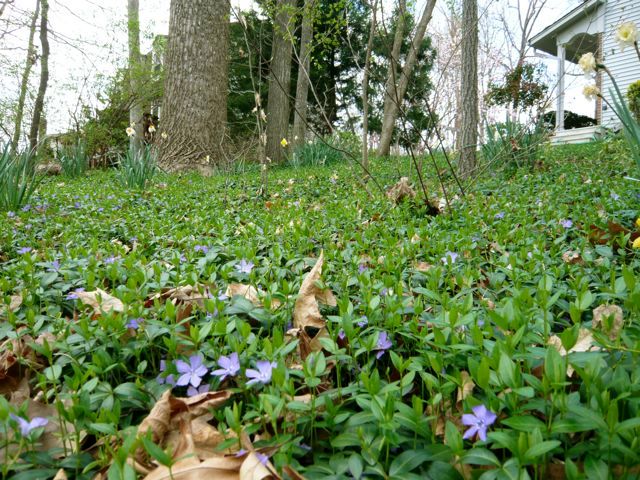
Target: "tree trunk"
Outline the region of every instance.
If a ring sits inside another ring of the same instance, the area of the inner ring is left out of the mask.
[[[135,131],[135,135],[130,136],[130,148],[137,152],[140,147],[143,136],[142,107],[140,101],[140,77],[141,73],[140,40],[139,5],[139,0],[128,0],[128,49],[129,57],[128,59],[130,96],[129,121],[131,126]]]
[[[428,0],[416,29],[404,66],[399,76],[397,83],[397,88],[394,84],[395,91],[387,113],[383,118],[380,143],[378,153],[381,157],[389,155],[390,148],[393,132],[398,115],[401,103],[403,101],[408,85],[408,83],[416,63],[419,50],[424,39],[427,27],[431,19],[436,0]]]
[[[171,0],[169,34],[165,66],[165,87],[162,108],[162,133],[160,137],[160,165],[168,171],[176,171],[194,169],[204,174],[211,174],[213,164],[220,165],[225,158],[224,149],[227,116],[229,24],[230,4],[228,0]]]
[[[42,48],[41,63],[41,73],[39,86],[35,103],[29,137],[30,150],[35,153],[38,142],[38,135],[44,104],[44,100],[48,83],[49,72],[48,65],[49,55],[50,51],[48,39],[48,11],[49,7],[48,0],[41,0],[41,10],[40,39]]]
[[[276,9],[272,47],[272,55],[270,72],[267,111],[267,123],[266,132],[267,136],[266,155],[272,162],[280,163],[284,158],[284,149],[281,142],[288,137],[288,133],[290,110],[290,102],[289,97],[290,89],[291,69],[292,47],[290,26],[292,18],[292,13],[295,6],[295,0],[279,0]]]
[[[385,90],[383,112],[383,119],[388,118],[393,104],[399,102],[396,86],[400,72],[400,59],[401,49],[404,38],[404,27],[406,23],[406,0],[398,0],[398,15],[396,28],[392,50],[390,53],[388,70],[387,71],[387,79],[385,85]]]
[[[476,168],[476,151],[478,135],[478,68],[477,64],[478,54],[478,13],[477,0],[463,0],[462,33],[461,91],[462,101],[461,120],[460,143],[460,154],[459,171],[462,178],[468,178]]]
[[[368,126],[369,100],[368,96],[369,82],[369,71],[376,27],[377,0],[374,0],[371,6],[372,14],[364,66],[363,70],[362,91],[363,119],[362,126],[363,130],[362,135],[362,164],[367,170],[369,166],[368,147]]]
[[[35,33],[40,11],[40,0],[36,0],[36,7],[31,22],[30,29],[27,52],[27,58],[21,81],[20,92],[18,102],[16,109],[16,114],[13,135],[11,145],[11,152],[16,152],[20,138],[24,111],[24,107],[28,86],[28,82],[31,70],[37,59],[34,41]]]
[[[299,56],[298,60],[299,64],[296,92],[293,133],[293,144],[296,146],[304,144],[306,135],[307,117],[308,95],[310,79],[310,65],[311,51],[313,36],[313,26],[314,18],[315,0],[305,0],[302,16],[301,38]]]

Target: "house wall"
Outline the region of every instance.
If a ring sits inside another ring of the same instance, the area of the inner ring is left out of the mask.
[[[640,28],[640,0],[608,0],[606,5],[605,26],[603,37],[603,61],[612,73],[622,92],[625,96],[628,86],[632,83],[640,79],[640,61],[635,50],[631,47],[627,47],[624,52],[621,52],[616,38],[617,27],[622,23],[628,21],[634,21]],[[607,106],[603,104],[602,125],[609,127],[617,125],[619,121],[613,112]],[[609,77],[604,73],[602,81],[602,91],[605,97],[610,101],[610,91],[613,87]]]

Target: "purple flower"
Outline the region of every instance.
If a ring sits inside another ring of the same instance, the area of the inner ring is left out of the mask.
[[[379,359],[383,356],[386,351],[391,348],[393,344],[388,338],[388,334],[384,331],[379,333],[376,347],[373,349],[377,351],[376,358]]]
[[[238,263],[240,264],[235,265],[235,269],[240,273],[243,273],[250,274],[255,265],[250,261],[245,260],[247,259],[243,259]]]
[[[197,245],[193,248],[195,252],[199,252],[208,253],[209,249],[207,246],[203,245]]]
[[[137,318],[133,319],[130,319],[128,323],[126,325],[127,328],[129,328],[137,330],[140,326],[143,321],[143,318]],[[161,361],[161,363],[163,362],[165,361]]]
[[[361,328],[366,327],[364,326],[368,325],[368,320],[367,316],[363,315],[358,322],[355,323]]]
[[[483,405],[479,405],[472,408],[473,414],[464,414],[462,417],[462,421],[463,425],[471,427],[464,433],[463,439],[467,439],[471,438],[477,434],[482,441],[486,441],[487,437],[487,428],[494,423],[497,418],[497,415],[489,410]]]
[[[564,219],[566,220],[563,220],[559,223],[566,229],[572,228],[573,224],[572,220],[568,219]]]
[[[52,262],[51,261],[51,265],[47,270],[50,272],[55,272],[59,271],[60,267],[60,263],[57,259]]]
[[[346,338],[346,334],[343,329],[341,329],[338,334],[338,338],[341,340],[344,340]]]
[[[256,365],[257,365],[257,370],[253,369],[246,369],[246,376],[252,380],[247,381],[247,386],[253,385],[259,383],[265,385],[271,381],[273,367],[274,369],[277,365],[277,362],[262,361],[258,361]]]
[[[187,395],[190,397],[201,394],[206,393],[209,391],[210,387],[208,384],[199,385],[201,386],[197,388],[197,389],[191,386],[188,387],[187,391]]]
[[[362,263],[358,265],[358,272],[361,274],[365,272],[368,268],[366,264]]]
[[[494,218],[496,219],[500,219],[504,218],[505,214],[504,212],[500,212],[496,214],[495,214]]]
[[[174,374],[168,374],[164,380],[165,381],[163,382],[172,387],[176,386],[177,382],[176,382]]]
[[[23,212],[27,212],[31,209],[31,205],[29,204],[27,204],[23,206],[22,210]]]
[[[11,211],[10,210],[7,214],[8,217],[10,218],[14,218],[16,216],[15,212]]]
[[[82,207],[81,203],[79,202],[75,202],[74,204],[74,208],[79,209]]]
[[[10,414],[10,417],[19,424],[22,436],[25,437],[29,435],[35,428],[43,427],[48,424],[48,419],[41,417],[34,417],[30,422],[14,414]]]
[[[244,449],[241,449],[237,452],[236,452],[234,456],[237,457],[241,457],[247,454],[248,452],[248,451]]]
[[[104,210],[104,208],[102,207],[100,207],[96,210],[99,212],[103,212]]]
[[[450,251],[449,251],[445,253],[445,256],[441,257],[441,261],[445,264],[449,263],[449,260],[451,264],[455,263],[459,255],[458,253]]]
[[[179,360],[176,361],[176,368],[181,375],[178,379],[176,383],[179,386],[185,386],[190,384],[194,387],[198,387],[201,383],[203,376],[207,374],[208,370],[203,364],[203,359],[202,355],[192,355],[189,359],[189,363]]]
[[[262,465],[266,466],[269,460],[269,457],[266,455],[259,452],[255,452],[256,457],[257,457]]]
[[[19,254],[24,254],[28,253],[32,251],[32,248],[30,247],[22,247],[16,252]]]
[[[219,377],[220,381],[224,381],[227,376],[233,377],[239,372],[240,368],[238,353],[234,352],[229,357],[223,356],[220,357],[217,362],[221,368],[216,370],[212,371],[212,375]]]
[[[380,296],[385,297],[387,296],[389,291],[387,287],[383,287],[380,291]]]
[[[75,292],[71,292],[67,295],[66,299],[69,300],[75,300],[79,298],[78,293],[84,292],[86,290],[83,288],[79,288],[74,291]]]
[[[610,195],[610,197],[614,200],[618,201],[620,197],[617,193],[613,192]]]
[[[104,264],[107,265],[115,263],[119,258],[120,257],[113,256],[113,255],[108,257],[104,260]]]

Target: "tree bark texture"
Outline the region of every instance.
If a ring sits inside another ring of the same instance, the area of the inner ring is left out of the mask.
[[[38,135],[44,104],[44,100],[48,84],[49,72],[48,63],[50,50],[48,38],[48,15],[49,5],[48,0],[41,0],[40,27],[40,40],[42,49],[41,60],[41,70],[40,81],[33,112],[32,121],[29,136],[29,140],[30,150],[35,153],[38,142]]]
[[[130,125],[135,129],[135,135],[130,136],[130,148],[136,150],[140,148],[143,136],[142,107],[140,101],[140,77],[141,73],[140,38],[139,5],[139,0],[128,0],[128,52],[129,56],[128,60],[130,88],[130,98],[129,119]]]
[[[302,145],[305,141],[307,126],[308,97],[310,78],[310,61],[312,48],[313,34],[313,26],[316,0],[305,0],[302,16],[301,29],[301,37],[298,61],[299,65],[296,92],[293,131],[293,142],[294,146]]]
[[[462,51],[461,68],[461,86],[462,110],[457,114],[461,115],[460,148],[460,154],[459,171],[462,178],[468,178],[476,168],[476,152],[478,137],[478,67],[477,63],[478,57],[478,11],[477,0],[463,0],[462,27],[462,38],[461,47]]]
[[[385,85],[385,90],[383,112],[383,119],[388,118],[393,104],[399,102],[396,86],[400,72],[400,59],[401,49],[404,38],[404,29],[406,22],[406,0],[398,0],[398,15],[396,29],[392,49],[390,53],[389,62],[387,73],[387,79]],[[388,155],[389,151],[384,155]]]
[[[266,150],[266,155],[272,162],[279,163],[285,158],[285,152],[281,143],[282,139],[288,137],[288,133],[290,110],[290,102],[289,98],[291,74],[292,40],[291,24],[295,7],[295,0],[279,0],[276,8],[272,46],[272,54],[270,70],[267,112],[267,120],[266,133],[267,137]]]
[[[35,9],[30,26],[30,30],[27,51],[27,57],[21,80],[20,90],[18,102],[16,109],[16,114],[14,126],[14,130],[11,145],[11,152],[16,152],[22,131],[22,123],[24,115],[24,107],[28,86],[28,81],[33,65],[36,63],[37,57],[34,41],[37,23],[40,12],[40,0],[36,0],[36,4]]]
[[[369,85],[369,71],[373,46],[373,42],[375,37],[377,19],[376,15],[377,9],[377,0],[374,0],[371,5],[372,16],[371,21],[363,71],[362,90],[363,120],[362,126],[363,130],[362,135],[362,164],[367,170],[369,166],[368,147],[368,127],[369,99],[368,95]]]
[[[427,27],[431,19],[436,2],[436,0],[428,0],[416,29],[405,63],[394,87],[395,91],[387,113],[383,118],[380,143],[378,153],[381,157],[389,155],[390,148],[394,127],[399,114],[400,106],[405,96],[409,81],[417,61],[418,53],[424,39]]]
[[[171,0],[169,34],[165,66],[165,85],[162,109],[159,164],[167,171],[197,170],[204,174],[211,174],[214,165],[222,164],[225,158],[224,151],[226,135],[228,80],[228,51],[230,2],[226,0]]]

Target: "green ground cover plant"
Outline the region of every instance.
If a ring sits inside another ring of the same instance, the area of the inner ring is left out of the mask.
[[[260,178],[254,174],[210,177],[167,176],[162,184],[146,184],[146,190],[123,189],[118,172],[89,172],[85,178],[44,179],[26,206],[0,212],[0,471],[4,478],[52,478],[62,468],[69,478],[217,478],[184,476],[184,468],[219,468],[243,478],[278,478],[339,479],[593,479],[640,478],[640,294],[638,242],[639,186],[622,178],[631,163],[629,154],[611,155],[606,144],[544,150],[543,170],[523,169],[485,177],[441,215],[425,216],[410,200],[395,207],[370,184],[363,186],[358,168],[342,161],[327,167],[271,168],[269,198],[259,198]],[[373,159],[373,174],[389,187],[399,178],[387,161]]]

